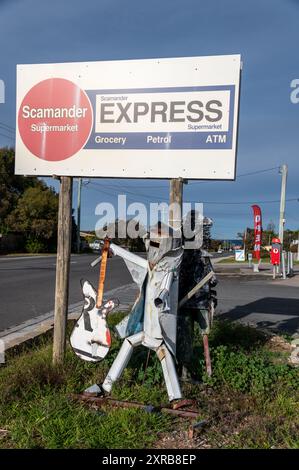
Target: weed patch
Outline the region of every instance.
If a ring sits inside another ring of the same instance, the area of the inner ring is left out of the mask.
[[[210,379],[205,373],[201,335],[196,331],[196,344],[194,358],[194,371],[197,375],[200,384],[182,384],[184,396],[196,400],[202,418],[208,423],[198,437],[192,441],[187,439],[188,422],[175,419],[166,415],[152,414],[136,409],[97,409],[70,400],[71,393],[80,393],[89,385],[103,380],[119,349],[121,343],[114,337],[110,353],[104,361],[98,364],[84,362],[77,358],[68,344],[64,364],[56,367],[52,365],[51,333],[7,355],[7,364],[0,367],[0,427],[8,431],[0,435],[0,447],[7,448],[137,448],[159,447],[168,442],[172,449],[176,447],[175,440],[180,436],[177,447],[184,447],[270,448],[275,447],[299,448],[299,419],[298,414],[299,392],[299,370],[289,365],[286,360],[286,350],[273,345],[267,336],[255,329],[227,322],[215,322],[210,339],[213,374]],[[166,404],[168,400],[160,364],[153,351],[148,357],[148,350],[141,347],[136,349],[128,366],[125,370],[122,378],[113,389],[112,396],[117,399],[138,401],[143,403],[157,405]],[[118,322],[124,314],[120,313],[110,317],[110,326]]]

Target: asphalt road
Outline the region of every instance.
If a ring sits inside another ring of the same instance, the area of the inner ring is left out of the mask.
[[[218,301],[217,314],[223,318],[233,320],[238,320],[248,324],[253,324],[269,330],[278,330],[292,334],[299,331],[299,288],[298,277],[292,279],[296,281],[297,286],[290,286],[284,281],[275,282],[269,277],[264,277],[260,276],[254,280],[253,276],[242,276],[234,277],[218,275],[219,283],[217,287]]]
[[[270,278],[256,278],[220,276],[217,288],[218,298],[217,315],[234,320],[240,320],[246,323],[253,323],[266,328],[276,328],[293,333],[299,330],[299,288],[271,282]],[[56,256],[44,256],[46,257],[14,258],[0,258],[0,331],[50,311],[54,308],[55,272]],[[84,278],[89,279],[96,287],[98,280],[99,265],[92,269],[89,264],[97,255],[73,255],[71,261],[70,289],[69,298],[70,304],[78,302],[82,299],[81,292],[80,279]],[[114,257],[108,260],[108,265],[105,291],[133,282],[122,259]]]
[[[0,331],[23,322],[27,320],[50,311],[54,308],[55,277],[56,261],[56,257],[50,255],[42,257],[18,257],[0,258]],[[87,279],[96,287],[98,282],[99,264],[94,268],[90,268],[90,262],[94,260],[98,255],[72,255],[71,261],[69,302],[70,304],[78,302],[82,299],[80,279]],[[105,291],[133,282],[122,259],[118,257],[108,258],[108,264]]]

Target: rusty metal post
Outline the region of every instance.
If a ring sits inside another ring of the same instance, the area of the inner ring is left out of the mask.
[[[212,371],[210,355],[209,347],[208,336],[207,334],[204,334],[203,337],[204,352],[206,367],[206,371],[209,377],[211,377],[212,373]]]

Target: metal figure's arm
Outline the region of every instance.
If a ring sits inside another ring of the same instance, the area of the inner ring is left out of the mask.
[[[142,285],[147,274],[148,265],[147,260],[122,248],[115,244],[111,244],[110,247],[113,254],[122,257],[131,275],[134,282],[141,288]]]
[[[133,253],[132,253],[125,249],[120,247],[119,246],[112,243],[110,246],[110,248],[112,251],[114,255],[118,255],[126,261],[133,263],[147,270],[147,260]]]
[[[128,261],[138,265],[143,268],[147,269],[147,260],[139,256],[132,253],[127,250],[122,248],[115,244],[111,243],[109,247],[113,254],[121,257],[126,261]],[[101,254],[99,257],[94,260],[91,264],[92,267],[95,267],[100,261],[101,263],[102,256]]]
[[[122,248],[115,244],[111,243],[109,248],[113,255],[117,255],[121,257],[125,262],[130,273],[135,283],[141,287],[147,273],[148,265],[147,260]],[[92,267],[96,266],[101,260],[102,256],[101,256],[94,260],[91,264]]]

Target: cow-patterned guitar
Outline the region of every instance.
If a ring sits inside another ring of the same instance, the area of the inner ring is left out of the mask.
[[[71,346],[76,354],[82,359],[86,361],[97,362],[101,361],[107,354],[111,345],[111,338],[110,331],[107,324],[107,316],[113,309],[118,302],[114,300],[109,300],[102,305],[105,278],[109,248],[109,238],[105,239],[102,253],[101,264],[98,288],[98,293],[87,280],[81,282],[84,299],[84,304],[82,313],[80,317],[77,321],[70,337]]]

